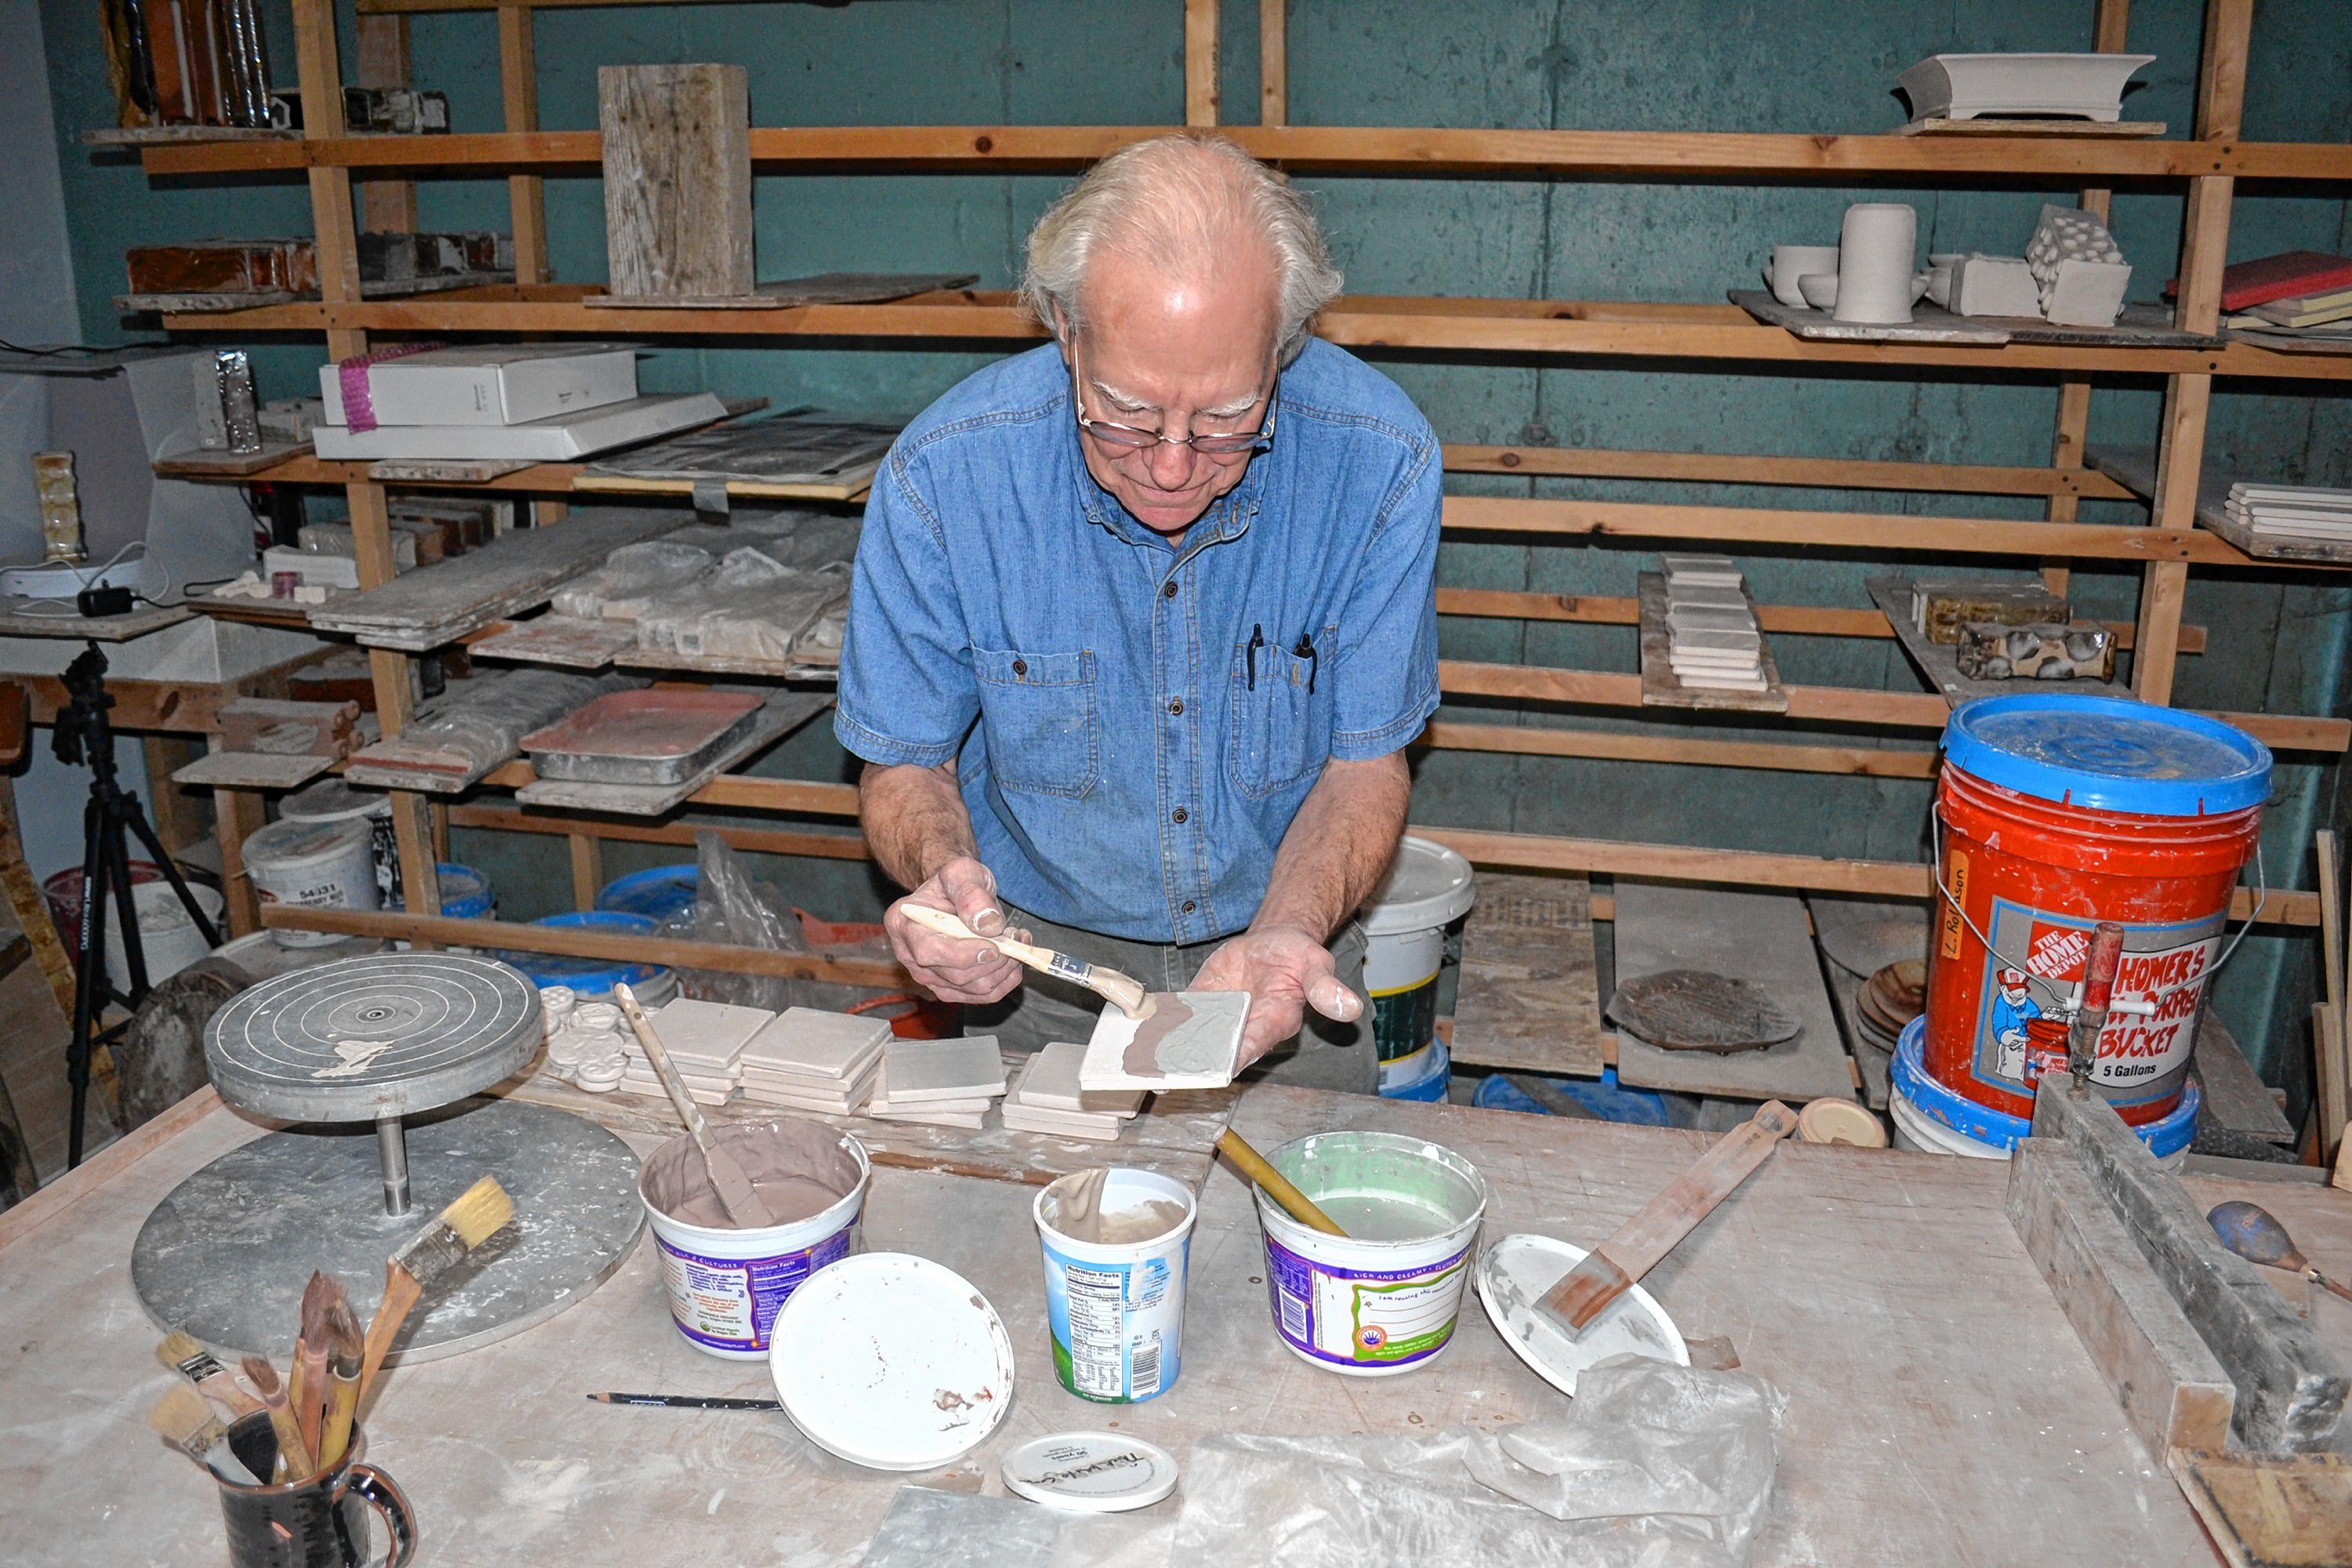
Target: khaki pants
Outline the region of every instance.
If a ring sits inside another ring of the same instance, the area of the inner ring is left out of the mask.
[[[1354,1023],[1334,1023],[1308,1010],[1301,1033],[1277,1047],[1244,1075],[1244,1081],[1265,1080],[1364,1094],[1377,1094],[1378,1066],[1369,1000]],[[1031,1053],[1054,1041],[1086,1042],[1104,1004],[1094,993],[1058,978],[1024,971],[1021,985],[997,1003],[963,1008],[966,1034],[994,1034],[1004,1049]],[[1157,944],[1133,942],[1059,925],[1004,903],[1007,926],[1030,930],[1035,943],[1130,974],[1150,991],[1184,990],[1223,939],[1191,944]],[[1340,982],[1362,997],[1365,936],[1351,920],[1330,943]]]

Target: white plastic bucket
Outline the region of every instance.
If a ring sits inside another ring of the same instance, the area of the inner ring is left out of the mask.
[[[1117,1166],[1107,1171],[1098,1212],[1112,1215],[1154,1200],[1181,1205],[1182,1218],[1157,1236],[1130,1243],[1085,1241],[1058,1229],[1055,1219],[1067,1183],[1076,1178],[1066,1176],[1040,1192],[1032,1205],[1044,1256],[1046,1302],[1055,1370],[1064,1389],[1082,1399],[1103,1404],[1131,1404],[1152,1398],[1174,1384],[1181,1367],[1181,1340],[1188,1275],[1189,1238],[1198,1215],[1192,1192],[1170,1177]]]
[[[381,908],[381,890],[376,880],[371,828],[363,820],[314,822],[280,818],[247,837],[242,851],[246,870],[261,902],[373,910]],[[276,929],[272,933],[281,945],[291,947],[325,946],[344,939],[330,933]]]
[[[1898,1150],[1961,1155],[1972,1158],[2007,1160],[2011,1152],[2008,1149],[1968,1136],[1928,1117],[1914,1105],[1899,1086],[1890,1085],[1889,1110],[1893,1129],[1893,1146]],[[2170,1152],[2158,1157],[2158,1164],[2165,1170],[2177,1170],[2184,1164],[2190,1149],[2185,1144]]]
[[[675,1218],[655,1201],[647,1184],[660,1180],[668,1160],[699,1157],[684,1133],[646,1159],[637,1185],[655,1237],[672,1318],[684,1339],[704,1352],[727,1359],[767,1360],[775,1317],[794,1290],[814,1272],[850,1255],[871,1177],[871,1161],[859,1140],[816,1122],[781,1117],[772,1122],[740,1123],[711,1129],[721,1146],[751,1141],[787,1124],[835,1136],[856,1164],[856,1183],[839,1200],[812,1216],[788,1224],[744,1229],[709,1226]]]
[[[1338,1237],[1302,1226],[1259,1189],[1255,1194],[1264,1236],[1270,1303],[1276,1334],[1292,1352],[1313,1364],[1350,1376],[1392,1376],[1434,1358],[1452,1342],[1487,1199],[1486,1186],[1475,1167],[1457,1153],[1421,1139],[1391,1133],[1349,1131],[1311,1135],[1273,1151],[1269,1160],[1351,1235]],[[1389,1240],[1375,1232],[1411,1232]]]
[[[1380,1089],[1384,1095],[1424,1080],[1433,1073],[1433,1051],[1450,928],[1466,916],[1475,900],[1472,867],[1459,853],[1428,840],[1406,835],[1389,872],[1358,914],[1367,938],[1364,984],[1372,1005],[1375,1043],[1380,1058]]]
[[[401,887],[398,850],[390,798],[384,792],[359,790],[340,777],[329,776],[285,796],[278,807],[281,819],[320,822],[362,821],[368,826],[372,837],[372,851],[381,898],[379,907],[396,907]]]
[[[202,932],[167,881],[134,884],[132,895],[147,977],[151,984],[158,983],[206,955],[209,950]],[[119,990],[128,993],[131,979],[123,948],[120,917],[110,902],[110,929],[105,957],[109,980]],[[190,883],[190,891],[202,910],[218,931],[225,904],[222,894],[209,886]]]

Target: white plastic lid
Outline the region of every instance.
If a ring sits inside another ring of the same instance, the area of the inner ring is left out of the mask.
[[[1475,900],[1471,864],[1457,852],[1426,839],[1405,835],[1391,869],[1358,913],[1368,935],[1395,935],[1443,927],[1469,911]]]
[[[381,791],[362,791],[341,778],[330,775],[284,797],[279,805],[280,818],[311,821],[391,816],[390,795]]]
[[[1032,1500],[1067,1510],[1098,1513],[1121,1512],[1148,1507],[1168,1497],[1176,1487],[1179,1470],[1174,1458],[1157,1446],[1137,1438],[1101,1432],[1073,1432],[1045,1436],[1018,1446],[1004,1456],[1002,1472],[1007,1490]]]
[[[775,1320],[771,1339],[771,1373],[785,1412],[804,1436],[841,1458],[882,1470],[914,1471],[944,1467],[985,1440],[1009,1412],[1015,1389],[1013,1355],[1002,1320],[975,1287],[945,1266],[908,1254],[877,1253],[848,1258],[819,1269],[794,1290]]]
[[[282,817],[247,835],[241,851],[248,868],[272,873],[289,866],[306,868],[336,860],[365,848],[372,856],[373,833],[362,819],[306,820]]]

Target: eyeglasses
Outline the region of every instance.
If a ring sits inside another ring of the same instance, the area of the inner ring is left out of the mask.
[[[1180,437],[1151,429],[1091,417],[1085,414],[1080,399],[1082,384],[1074,351],[1071,356],[1073,403],[1079,428],[1107,447],[1126,451],[1149,450],[1161,444],[1177,445],[1207,456],[1229,456],[1264,449],[1270,446],[1275,426],[1274,385],[1268,386],[1265,425],[1255,431],[1196,433]]]

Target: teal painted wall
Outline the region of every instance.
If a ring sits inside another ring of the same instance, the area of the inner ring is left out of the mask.
[[[1939,49],[2087,48],[2091,5],[1989,0],[1926,5],[1656,0],[1644,4],[1293,0],[1290,110],[1294,123],[1869,132],[1899,122],[1895,73]],[[537,25],[543,125],[593,127],[597,64],[721,58],[750,66],[755,123],[1173,122],[1181,112],[1181,7],[1172,0],[860,0],[839,9],[790,4],[540,11]],[[1843,205],[1864,196],[1917,204],[1925,248],[2020,250],[2047,192],[1337,178],[1310,181],[1356,291],[1710,301],[1749,281],[1772,241],[1832,240]],[[2054,385],[1985,375],[1724,374],[1617,361],[1601,369],[1502,356],[1474,363],[1391,354],[1381,360],[1451,439],[2032,464],[2048,460]],[[1420,820],[1834,855],[1923,856],[1926,789],[1916,783],[1444,752],[1421,765],[1415,810]],[[1044,176],[761,177],[756,196],[763,276],[835,268],[977,270],[987,288],[1013,281],[1025,229],[1065,181]],[[2210,628],[2214,651],[2184,661],[2178,700],[2204,707],[2341,712],[2347,591],[2272,574],[2199,574],[2187,614]],[[64,162],[85,329],[94,342],[125,335],[105,304],[135,239],[307,229],[302,185],[162,184],[69,147]],[[821,349],[669,348],[648,362],[646,381],[879,414],[912,413],[987,355],[916,348],[838,346]],[[2343,141],[2352,134],[2352,43],[2338,0],[2264,0],[2257,16],[2245,132],[2252,139]],[[2215,407],[2212,461],[2263,475],[2352,481],[2352,409],[2341,387],[2227,385]],[[1448,543],[1439,569],[1447,584],[1626,595],[1647,552],[1606,545]],[[2301,1063],[2310,943],[2257,937],[2221,986],[2222,1009],[2263,1060]],[[2000,516],[2035,516],[2028,502],[1633,483],[1462,479],[1456,489]],[[495,24],[480,13],[421,18],[413,25],[417,80],[450,92],[457,130],[498,128]],[[1627,628],[1447,619],[1446,656],[1632,670],[1635,641]],[[2130,115],[2190,125],[2201,4],[2140,0],[2129,43],[2158,57],[2128,101]],[[2257,187],[2239,202],[2231,253],[2352,248],[2342,191]],[[61,137],[106,116],[91,8],[82,0],[44,0]],[[1830,558],[1790,546],[1745,559],[1765,599],[1860,605],[1864,574],[1913,562]],[[1789,637],[1775,646],[1793,681],[1917,689],[1891,643]],[[2273,881],[2309,886],[2308,838],[2329,771],[2303,757],[2283,764],[2265,852]],[[2177,192],[2126,191],[2114,223],[2144,299],[2174,269],[2182,204]],[[555,271],[568,280],[603,276],[601,195],[594,180],[553,180],[547,198]],[[563,884],[559,843],[467,844],[503,873],[509,913],[539,913]],[[1255,4],[1224,0],[1228,118],[1255,114]],[[2161,387],[2102,383],[2094,439],[2152,442]],[[422,196],[428,225],[504,225],[502,183],[431,182]],[[793,872],[805,900],[847,911],[875,896],[858,867],[803,864]],[[2137,578],[2095,571],[2079,575],[2078,600],[2093,614],[2130,619]],[[843,761],[820,737],[791,746],[764,770],[840,776]],[[320,352],[292,343],[262,358],[272,391],[298,390]],[[1636,729],[1622,718],[1521,714],[1479,703],[1459,717]],[[614,847],[614,869],[670,856]],[[2135,512],[2095,505],[2086,516],[2123,521]]]

